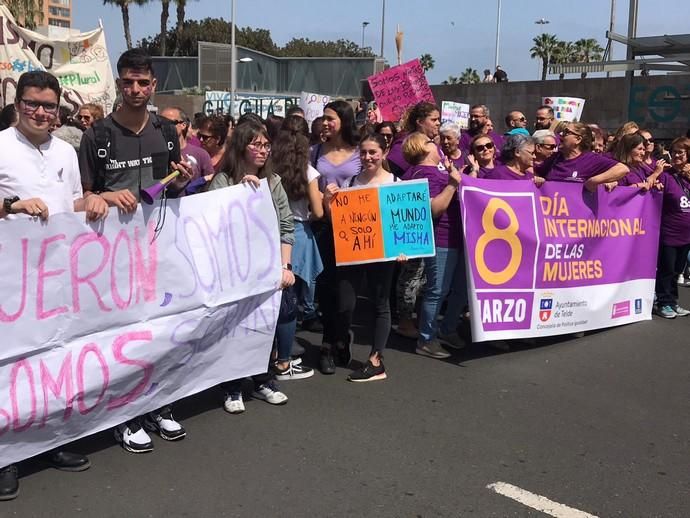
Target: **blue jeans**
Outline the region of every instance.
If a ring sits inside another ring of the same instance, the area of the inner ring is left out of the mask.
[[[296,318],[288,322],[277,324],[275,337],[277,344],[277,361],[290,361],[291,351],[296,331]]]
[[[436,338],[439,331],[438,316],[444,299],[448,296],[448,302],[444,318],[440,325],[440,334],[448,334],[456,332],[460,319],[461,313],[468,300],[466,280],[464,255],[461,249],[437,248],[435,257],[424,258],[427,281],[422,303],[419,326],[420,342],[427,342]]]
[[[296,281],[295,285],[298,299],[298,303],[302,306],[302,320],[305,321],[312,319],[318,318],[318,314],[316,310],[315,305],[316,279],[309,283],[296,276]]]

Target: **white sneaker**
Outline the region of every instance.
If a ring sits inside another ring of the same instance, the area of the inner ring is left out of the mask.
[[[686,280],[683,274],[682,274],[678,276],[677,280],[677,284],[683,286],[686,284]]]
[[[157,411],[147,414],[144,424],[145,428],[149,431],[156,432],[165,440],[172,441],[180,440],[186,437],[186,431],[179,422],[175,420],[169,408],[167,408],[162,411]]]
[[[228,393],[225,398],[224,405],[224,409],[228,412],[232,414],[236,414],[243,413],[245,410],[242,393]]]
[[[273,382],[268,382],[263,384],[252,393],[252,397],[263,400],[273,405],[281,405],[287,403],[288,397],[277,389]]]
[[[116,441],[120,442],[124,449],[132,453],[145,453],[153,451],[153,443],[150,437],[143,427],[135,420],[117,426],[114,430],[114,434]]]

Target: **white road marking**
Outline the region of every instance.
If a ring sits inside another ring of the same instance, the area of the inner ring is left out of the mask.
[[[524,505],[554,517],[559,518],[598,518],[597,516],[567,506],[550,500],[544,497],[504,482],[495,482],[486,487],[499,494],[514,500]]]

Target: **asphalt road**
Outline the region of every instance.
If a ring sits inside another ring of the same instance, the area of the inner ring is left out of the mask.
[[[278,408],[261,401],[248,401],[243,415],[229,415],[222,410],[217,392],[208,391],[179,403],[176,414],[188,429],[188,438],[176,444],[157,439],[154,453],[136,456],[123,451],[107,432],[82,441],[72,449],[90,454],[92,469],[75,474],[43,469],[34,462],[22,463],[21,495],[16,501],[0,503],[0,516],[101,517],[301,517],[305,516],[466,517],[548,516],[486,488],[490,483],[505,482],[583,512],[602,517],[684,517],[690,515],[690,413],[687,408],[690,391],[690,317],[671,321],[655,320],[528,347],[515,347],[510,353],[496,353],[478,344],[444,362],[414,355],[412,341],[394,337],[385,358],[388,380],[363,384],[347,383],[344,368],[328,378],[317,373],[312,379],[282,383],[290,402]],[[318,336],[300,332],[300,339],[310,341],[309,357],[316,359]],[[356,328],[357,343],[366,343],[370,325]],[[369,348],[356,346],[355,358],[365,359]],[[685,289],[681,299],[690,307],[690,289]]]

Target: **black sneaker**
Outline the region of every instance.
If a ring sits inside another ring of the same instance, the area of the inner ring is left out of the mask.
[[[322,374],[326,375],[330,375],[334,374],[336,369],[334,360],[330,349],[322,349],[320,358],[319,363],[319,368]]]
[[[379,366],[374,366],[369,359],[361,368],[351,372],[347,379],[352,382],[366,382],[370,381],[383,380],[387,378],[384,365],[382,359]]]
[[[18,496],[19,492],[18,471],[16,465],[13,464],[0,469],[0,501],[14,500]]]
[[[354,334],[352,330],[348,331],[348,337],[347,342],[341,347],[336,345],[337,356],[338,360],[344,367],[348,367],[352,359],[352,347],[354,340]]]

